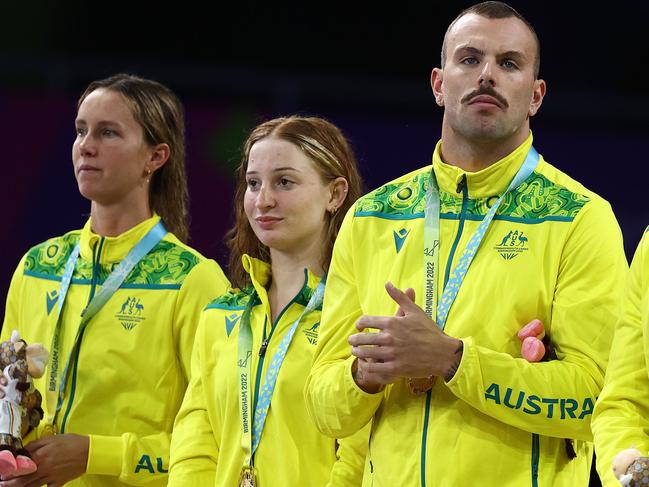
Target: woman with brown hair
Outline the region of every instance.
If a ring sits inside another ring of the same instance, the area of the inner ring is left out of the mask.
[[[37,472],[2,483],[16,486],[59,485],[104,486],[131,484],[166,485],[170,436],[173,421],[188,382],[190,358],[198,315],[205,303],[228,290],[228,282],[218,265],[187,246],[187,187],[185,173],[184,116],[180,101],[169,89],[159,83],[129,75],[118,75],[91,83],[79,99],[72,153],[74,172],[81,195],[90,200],[90,217],[84,228],[47,241],[30,249],[18,266],[11,283],[2,333],[3,340],[16,328],[26,341],[50,344],[51,359],[44,377],[36,382],[45,399],[45,419],[26,448],[38,466]]]
[[[346,212],[360,195],[361,183],[355,159],[348,143],[338,128],[323,119],[293,116],[271,120],[256,127],[245,141],[235,202],[236,224],[229,234],[231,280],[238,288],[211,302],[201,315],[192,362],[192,379],[174,427],[169,486],[294,486],[351,486],[361,484],[367,435],[337,440],[328,438],[318,432],[307,415],[302,392],[316,346],[326,276],[336,235]]]

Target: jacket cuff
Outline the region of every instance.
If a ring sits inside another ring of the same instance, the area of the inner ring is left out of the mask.
[[[123,453],[123,442],[121,436],[112,436],[90,435],[88,458],[86,470],[86,474],[93,474],[119,476],[121,474]]]
[[[447,387],[452,390],[459,388],[460,386],[459,382],[461,381],[461,377],[467,373],[466,370],[471,367],[469,364],[476,353],[474,342],[472,337],[468,337],[460,339],[463,343],[462,357],[457,370],[451,380],[445,383]]]

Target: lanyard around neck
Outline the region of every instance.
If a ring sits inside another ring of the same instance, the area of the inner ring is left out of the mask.
[[[426,203],[424,229],[424,310],[431,319],[435,319],[439,327],[443,330],[451,307],[458,293],[470,265],[500,205],[508,193],[517,187],[533,173],[539,162],[539,153],[531,146],[522,165],[506,190],[491,207],[478,227],[471,237],[449,277],[438,304],[438,284],[440,240],[440,193],[438,183],[433,169],[431,168],[429,185],[426,197]]]
[[[112,272],[105,281],[98,293],[93,297],[81,315],[81,321],[72,347],[61,376],[57,394],[57,385],[60,348],[61,317],[64,304],[80,252],[80,244],[77,243],[66,263],[61,283],[56,314],[56,321],[51,346],[52,360],[50,364],[50,370],[47,393],[47,401],[50,425],[55,425],[56,419],[64,401],[66,384],[69,374],[71,362],[80,344],[80,339],[90,321],[108,301],[120,286],[132,270],[148,252],[156,246],[168,232],[160,220],[136,245]]]
[[[289,347],[302,319],[322,305],[326,281],[326,274],[321,280],[303,311],[284,336],[281,341],[271,361],[263,382],[260,386],[260,390],[252,421],[252,429],[250,423],[250,394],[252,345],[253,341],[250,317],[255,296],[251,297],[241,318],[238,342],[238,366],[240,390],[239,398],[240,410],[240,418],[242,426],[242,446],[246,456],[245,465],[251,465],[252,458],[259,444],[279,372]]]

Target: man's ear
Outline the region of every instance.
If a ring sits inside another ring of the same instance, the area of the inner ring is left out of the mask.
[[[434,68],[431,73],[431,86],[436,102],[438,106],[443,107],[444,105],[444,98],[442,89],[443,81],[443,69],[439,68]]]
[[[541,79],[536,79],[534,85],[534,89],[532,95],[528,112],[528,116],[531,117],[535,115],[539,110],[546,92],[546,85],[545,81]]]

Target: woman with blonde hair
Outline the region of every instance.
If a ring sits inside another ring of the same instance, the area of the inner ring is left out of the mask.
[[[184,114],[179,99],[161,83],[128,75],[118,75],[91,83],[79,99],[72,156],[74,172],[81,195],[90,200],[90,217],[83,228],[49,240],[27,251],[11,281],[1,339],[5,340],[16,328],[28,343],[41,342],[50,348],[51,359],[43,378],[35,381],[44,398],[45,419],[26,446],[38,468],[36,472],[2,483],[8,486],[63,486],[166,485],[171,428],[189,379],[190,356],[198,317],[205,303],[228,290],[228,282],[218,265],[187,246],[187,187],[185,173]]]

